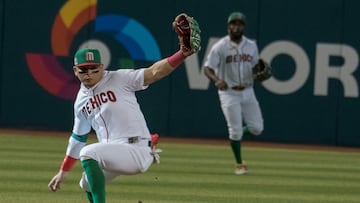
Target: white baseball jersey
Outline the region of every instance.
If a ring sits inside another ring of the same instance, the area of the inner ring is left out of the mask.
[[[258,49],[256,43],[244,36],[243,36],[240,44],[236,44],[230,40],[229,36],[225,36],[215,43],[212,48],[210,52],[204,65],[213,69],[218,78],[224,80],[228,85],[230,87],[241,85],[244,86],[253,86],[252,68],[258,61]]]
[[[135,91],[142,90],[148,86],[143,86],[144,78],[144,69],[135,70],[123,69],[115,71],[104,71],[104,75],[100,82],[93,87],[89,89],[82,85],[78,93],[74,106],[75,120],[74,119],[73,133],[80,135],[88,133],[92,127],[96,132],[99,142],[106,143],[121,142],[125,138],[138,136],[141,137],[150,138],[150,134],[143,115],[141,111],[135,95]]]

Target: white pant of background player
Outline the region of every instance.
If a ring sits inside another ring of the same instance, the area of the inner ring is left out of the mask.
[[[250,132],[255,135],[259,135],[263,130],[263,119],[260,107],[256,97],[254,91],[253,87],[248,87],[241,91],[233,90],[230,88],[225,91],[218,91],[219,96],[222,110],[225,118],[227,122],[229,137],[232,140],[242,140],[243,134],[243,121],[246,124]]]

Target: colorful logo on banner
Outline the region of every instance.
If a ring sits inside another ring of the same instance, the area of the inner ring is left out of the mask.
[[[101,32],[113,39],[127,50],[132,60],[153,61],[158,61],[161,57],[159,48],[154,38],[147,28],[134,19],[124,16],[112,14],[97,16],[96,8],[97,4],[97,0],[69,0],[63,5],[54,21],[51,34],[51,43],[52,53],[27,53],[26,56],[28,66],[32,75],[39,85],[52,95],[65,99],[70,100],[74,99],[79,88],[79,82],[76,77],[72,74],[72,64],[68,67],[63,67],[60,62],[60,58],[69,57],[73,58],[73,53],[70,53],[74,39],[80,30],[89,23],[94,21],[95,25],[94,33]],[[94,48],[109,50],[104,43],[100,43],[102,46]]]

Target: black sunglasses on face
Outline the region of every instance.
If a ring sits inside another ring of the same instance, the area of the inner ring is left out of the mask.
[[[78,67],[79,71],[77,72],[80,74],[87,74],[90,69],[89,75],[90,74],[94,74],[99,72],[99,65],[90,65],[86,66]]]

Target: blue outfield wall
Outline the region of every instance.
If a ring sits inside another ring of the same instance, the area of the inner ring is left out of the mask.
[[[0,59],[1,69],[0,96],[0,127],[57,130],[71,130],[73,121],[73,101],[79,84],[72,73],[72,56],[80,46],[91,44],[102,49],[103,54],[107,69],[145,67],[162,58],[169,56],[178,49],[177,37],[171,26],[173,18],[182,11],[197,18],[202,30],[202,51],[192,56],[170,76],[152,85],[147,90],[136,93],[151,131],[170,136],[214,138],[227,138],[227,130],[215,88],[203,74],[202,65],[207,52],[213,43],[219,38],[227,34],[226,21],[230,12],[238,10],[246,14],[248,20],[246,34],[250,38],[256,39],[261,57],[271,62],[275,76],[262,84],[257,83],[255,87],[265,121],[265,130],[261,136],[245,138],[254,140],[290,143],[318,144],[360,147],[359,124],[360,107],[359,96],[359,45],[360,28],[356,27],[360,14],[357,10],[360,6],[360,0],[324,0],[320,1],[302,0],[232,0],[220,6],[217,0],[208,0],[205,8],[202,1],[169,1],[165,0],[149,1],[121,1],[87,0],[51,1],[39,0],[35,1],[3,0],[0,4]]]

